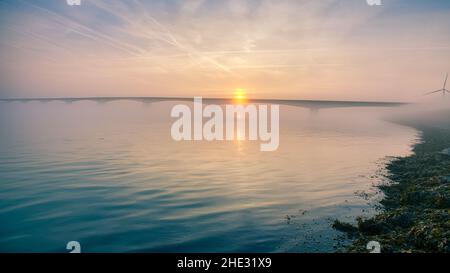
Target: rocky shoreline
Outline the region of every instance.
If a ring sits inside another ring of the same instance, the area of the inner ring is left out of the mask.
[[[412,155],[406,157],[396,158],[387,165],[388,172],[387,176],[392,183],[385,185],[378,186],[385,195],[381,202],[382,208],[380,213],[370,218],[357,218],[357,224],[351,224],[335,220],[331,227],[346,233],[350,237],[354,239],[352,244],[338,251],[343,252],[368,252],[366,246],[369,241],[376,241],[380,243],[382,252],[450,252],[450,157],[448,153],[450,145],[450,112],[445,111],[439,122],[431,122],[425,118],[413,121],[400,119],[395,121],[405,125],[412,126],[421,131],[421,141],[414,146]]]

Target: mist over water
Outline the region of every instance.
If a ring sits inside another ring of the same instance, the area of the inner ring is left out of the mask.
[[[447,129],[450,129],[450,95],[441,96],[428,97],[423,99],[415,103],[396,109],[385,116],[385,120],[391,120],[398,123],[412,125],[435,127]]]
[[[45,103],[0,103],[0,251],[65,252],[66,242],[74,240],[79,241],[84,252],[288,252],[333,251],[338,233],[330,228],[330,218],[351,221],[354,217],[373,213],[372,206],[357,193],[374,191],[373,184],[383,180],[378,175],[389,156],[408,155],[417,136],[417,130],[384,121],[380,118],[396,110],[379,108],[326,109],[313,113],[305,109],[282,106],[280,116],[280,146],[276,152],[260,152],[258,141],[174,142],[169,131],[173,121],[170,117],[171,103],[157,103],[148,105],[132,102],[116,102],[105,104],[82,102],[70,104],[55,102]]]

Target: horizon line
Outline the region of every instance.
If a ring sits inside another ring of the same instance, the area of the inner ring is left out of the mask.
[[[399,102],[367,101],[356,101],[334,100],[310,100],[288,99],[253,99],[247,98],[245,101],[246,104],[251,103],[262,104],[260,103],[276,104],[314,109],[329,108],[363,107],[396,107],[410,104],[411,103]],[[152,103],[168,101],[169,102],[179,101],[192,102],[195,97],[160,97],[142,96],[138,97],[128,96],[123,97],[116,96],[118,97],[53,97],[19,98],[0,98],[0,102],[45,102],[60,101],[70,103],[81,101],[93,101],[99,103],[104,103],[122,100],[139,101],[145,103]],[[226,104],[233,104],[234,98],[202,98],[202,102],[209,104],[217,104],[221,105]]]
[[[9,97],[1,98],[0,96],[0,101],[28,101],[51,100],[117,100],[131,100],[150,99],[173,100],[192,100],[197,97],[200,97],[205,100],[233,100],[233,97],[212,97],[194,96],[190,97],[154,96],[91,96],[69,97]],[[247,101],[286,101],[323,102],[336,102],[359,103],[372,103],[395,104],[410,104],[410,102],[392,101],[385,101],[349,100],[321,99],[288,99],[280,98],[282,99],[268,98],[246,98]]]

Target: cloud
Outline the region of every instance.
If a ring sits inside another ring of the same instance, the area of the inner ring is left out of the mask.
[[[84,0],[80,7],[71,7],[60,1],[5,0],[0,3],[0,64],[1,95],[11,96],[72,95],[209,95],[226,96],[236,86],[247,88],[255,96],[298,98],[363,99],[411,99],[434,82],[438,76],[450,68],[446,60],[450,59],[450,29],[447,22],[450,8],[446,1],[438,1],[424,7],[422,2],[401,0],[388,1],[381,7],[370,7],[363,1],[323,0],[258,1],[254,0],[220,1],[216,0],[168,1],[150,1],[134,0],[126,1]]]

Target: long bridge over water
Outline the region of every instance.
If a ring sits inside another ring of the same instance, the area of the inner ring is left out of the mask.
[[[396,107],[409,104],[408,103],[396,102],[368,101],[345,101],[323,100],[307,100],[285,99],[246,99],[244,103],[269,104],[276,104],[308,108],[312,110],[317,110],[327,108],[365,107]],[[59,101],[69,103],[85,101],[91,101],[99,103],[105,103],[117,101],[135,101],[144,103],[171,102],[193,102],[193,97],[42,97],[40,98],[0,98],[0,102],[43,102],[43,103]],[[208,104],[216,104],[220,105],[227,104],[232,104],[236,102],[231,98],[202,98],[203,103]]]

